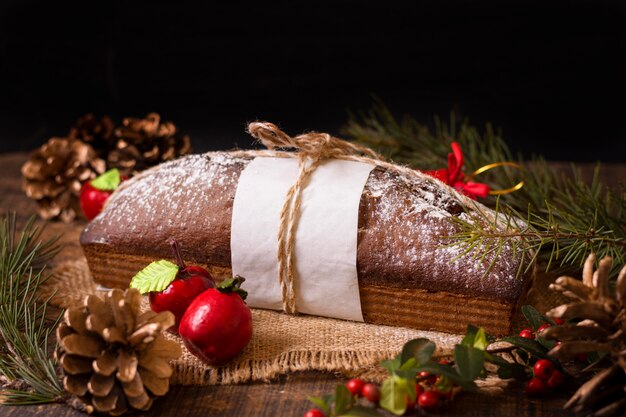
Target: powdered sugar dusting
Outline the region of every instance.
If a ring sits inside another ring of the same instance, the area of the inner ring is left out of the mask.
[[[193,245],[200,245],[208,251],[217,249],[215,241],[208,238],[210,234],[229,225],[229,221],[225,223],[224,212],[230,209],[241,169],[232,169],[237,165],[244,166],[250,160],[245,158],[233,158],[227,153],[213,152],[202,155],[191,155],[159,165],[128,181],[110,197],[104,210],[85,230],[84,235],[91,234],[98,243],[133,244],[139,247],[154,247],[167,248],[167,240],[174,237],[184,242],[183,248],[197,250]],[[207,231],[207,235],[203,235],[202,231]]]
[[[361,264],[360,274],[367,283],[376,284],[376,280],[369,280],[365,277],[386,275],[394,286],[408,288],[422,288],[435,291],[444,291],[478,295],[490,298],[516,298],[521,291],[521,280],[516,277],[517,267],[511,260],[511,248],[505,247],[491,270],[486,272],[495,254],[490,254],[481,262],[474,260],[471,255],[462,256],[463,248],[451,245],[452,241],[448,237],[458,232],[456,226],[448,220],[450,216],[457,216],[466,221],[471,221],[471,216],[466,213],[462,205],[450,188],[431,179],[416,175],[409,177],[397,173],[377,170],[371,175],[363,193],[369,202],[368,212],[372,213],[363,225],[360,242],[371,261],[366,265]],[[380,250],[372,250],[375,246]],[[489,208],[479,206],[485,210]]]
[[[452,189],[428,177],[398,173],[376,168],[370,174],[361,199],[357,264],[360,284],[380,285],[440,291],[514,301],[521,293],[524,281],[516,277],[518,261],[513,261],[511,248],[506,246],[496,260],[494,268],[485,275],[486,269],[497,254],[491,252],[480,264],[467,255],[455,262],[451,261],[463,253],[459,246],[451,246],[448,237],[458,232],[457,226],[447,220],[454,215],[470,222],[470,216],[464,212],[464,203]],[[244,152],[214,152],[201,155],[191,155],[155,167],[126,182],[110,197],[104,210],[83,232],[86,242],[121,246],[137,253],[148,251],[168,255],[167,239],[174,237],[183,243],[183,251],[204,256],[209,263],[222,266],[230,266],[230,219],[234,197],[240,173],[253,156]]]

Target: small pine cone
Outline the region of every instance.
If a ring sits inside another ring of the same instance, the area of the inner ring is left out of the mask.
[[[70,130],[68,134],[69,138],[80,140],[92,146],[100,158],[105,158],[115,145],[115,141],[114,134],[115,124],[109,116],[104,116],[99,120],[91,113],[78,118],[75,124]]]
[[[151,311],[140,313],[141,294],[135,289],[122,290],[114,289],[108,292],[103,299],[94,295],[87,296],[82,306],[70,308],[64,313],[64,322],[59,325],[56,332],[59,345],[57,355],[65,375],[63,381],[65,390],[79,398],[82,402],[100,412],[116,415],[135,410],[149,410],[154,398],[165,395],[169,389],[169,378],[173,371],[168,362],[181,356],[181,348],[177,343],[166,339],[163,334],[164,330],[174,325],[175,319],[171,312],[155,313]]]
[[[130,176],[151,166],[157,165],[161,162],[171,160],[191,152],[191,144],[188,136],[176,137],[177,127],[171,122],[162,122],[158,113],[150,113],[144,119],[130,118],[123,119],[123,126],[115,130],[115,136],[117,140],[115,148],[108,155],[107,161],[110,168],[118,168],[123,175]]]
[[[80,211],[79,202],[79,196],[81,187],[84,182],[94,178],[105,171],[105,161],[99,158],[91,146],[81,141],[75,139],[54,137],[31,154],[30,159],[22,166],[21,171],[24,178],[23,188],[27,196],[37,201],[40,215],[43,219],[59,218],[65,222],[72,221]]]

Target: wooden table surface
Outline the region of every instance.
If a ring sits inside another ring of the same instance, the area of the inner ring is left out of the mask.
[[[174,386],[166,396],[156,401],[151,410],[141,415],[150,416],[206,417],[211,416],[295,416],[302,416],[311,406],[306,396],[318,396],[332,392],[337,383],[345,382],[345,378],[337,375],[319,372],[304,372],[285,375],[270,383],[253,383],[225,386],[191,387]],[[551,417],[572,415],[560,408],[576,387],[566,387],[560,391],[539,399],[527,398],[520,383],[512,383],[501,395],[493,396],[481,393],[463,393],[453,401],[438,409],[433,415],[450,416],[524,416]],[[25,197],[21,189],[20,166],[26,159],[26,154],[0,154],[0,214],[10,210],[16,211],[22,222],[36,212],[36,204]],[[47,415],[77,417],[83,414],[62,404],[51,405],[12,407],[0,407],[0,416],[21,416]],[[65,259],[80,256],[80,248],[78,244],[78,234],[85,223],[81,220],[68,225],[60,222],[50,222],[47,229],[51,233],[64,233],[65,250],[58,256]],[[605,175],[612,181],[626,178],[626,166],[608,166]]]

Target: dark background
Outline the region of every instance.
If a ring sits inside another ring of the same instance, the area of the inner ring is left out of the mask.
[[[293,134],[309,129],[336,132],[347,117],[347,110],[366,110],[372,103],[371,94],[378,96],[397,114],[407,113],[429,124],[435,115],[449,116],[451,109],[482,127],[488,120],[501,127],[512,148],[525,154],[542,153],[549,159],[562,160],[626,162],[625,92],[626,5],[618,1],[459,1],[424,0],[409,2],[376,1],[239,3],[235,2],[86,2],[76,3],[23,0],[2,1],[0,8],[0,151],[31,150],[53,135],[63,135],[78,116],[87,112],[112,115],[117,119],[157,111],[191,136],[195,151],[250,145],[244,130],[247,121],[258,119],[274,121]]]

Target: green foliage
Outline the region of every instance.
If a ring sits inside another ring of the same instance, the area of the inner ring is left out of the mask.
[[[176,277],[179,271],[179,267],[175,264],[167,260],[158,260],[151,263],[136,274],[132,279],[129,286],[138,290],[142,294],[150,292],[160,292],[166,289]]]
[[[118,188],[118,187],[121,182],[121,176],[119,171],[116,167],[107,171],[90,182],[93,187],[100,190],[108,191],[112,191]]]
[[[532,330],[535,331],[541,326],[546,323],[553,325],[557,324],[553,320],[542,314],[531,305],[525,305],[521,307],[521,311],[525,318],[531,326]]]
[[[59,316],[51,324],[47,319],[47,301],[39,302],[37,298],[38,289],[47,278],[44,272],[45,265],[57,254],[60,248],[56,243],[57,238],[52,238],[45,241],[41,239],[42,229],[35,225],[33,217],[26,223],[21,234],[17,232],[16,215],[12,214],[0,219],[0,374],[11,383],[20,386],[24,383],[28,386],[28,390],[4,390],[5,405],[33,404],[57,401],[64,395],[56,374],[56,363],[51,357],[50,344]]]
[[[421,338],[408,341],[396,357],[382,362],[381,366],[387,370],[390,375],[382,382],[379,407],[395,415],[403,415],[407,410],[407,398],[415,402],[417,382],[429,376],[416,376],[421,372],[426,372],[431,375],[437,375],[436,388],[442,392],[447,392],[456,384],[465,390],[472,391],[478,389],[474,380],[488,376],[484,365],[488,362],[497,367],[498,376],[503,379],[514,378],[525,381],[531,373],[531,367],[538,358],[550,359],[547,355],[550,348],[543,339],[531,340],[512,335],[496,341],[507,342],[507,347],[489,350],[489,346],[496,340],[485,333],[484,329],[469,325],[462,341],[454,346],[453,363],[436,362],[431,359],[436,347],[429,339]],[[360,417],[381,416],[377,408],[360,406],[344,385],[337,385],[334,395],[308,398],[329,417],[348,416]],[[531,306],[522,307],[526,317],[535,329],[545,322],[544,316]],[[516,361],[507,360],[496,353],[510,353]]]
[[[517,183],[522,175],[526,185],[521,190],[496,198],[490,197],[482,202],[498,211],[498,223],[478,212],[470,222],[461,221],[458,217],[451,217],[462,229],[453,239],[465,250],[465,254],[471,254],[477,259],[482,259],[490,253],[501,251],[505,245],[512,245],[518,256],[524,256],[522,265],[528,267],[536,258],[546,263],[546,268],[581,267],[589,252],[595,252],[598,259],[610,255],[614,260],[612,276],[616,276],[619,268],[626,260],[626,181],[616,190],[610,189],[599,181],[599,167],[590,183],[584,182],[579,169],[572,165],[572,174],[568,176],[551,168],[541,156],[526,162],[521,156],[514,156],[505,142],[500,131],[495,131],[489,123],[481,133],[466,120],[459,122],[452,113],[447,124],[436,118],[433,129],[407,116],[398,121],[379,99],[369,111],[351,115],[341,132],[348,137],[369,146],[395,161],[421,170],[446,168],[451,141],[458,141],[464,153],[466,174],[493,162],[514,161],[527,168],[523,173],[513,167],[501,167],[481,175],[475,180],[487,183],[493,189],[506,189]]]

